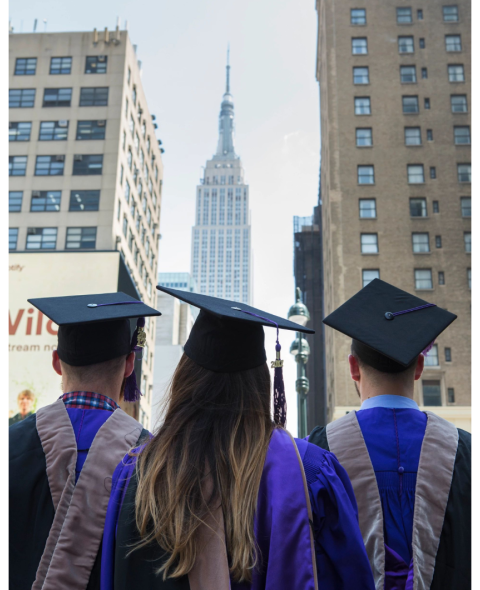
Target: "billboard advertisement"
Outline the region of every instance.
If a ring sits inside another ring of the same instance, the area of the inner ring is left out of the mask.
[[[57,343],[57,326],[49,319],[28,303],[27,299],[33,298],[115,292],[119,289],[119,278],[124,271],[119,251],[109,251],[107,252],[49,252],[13,253],[9,254],[9,414],[11,418],[18,415],[23,398],[31,395],[19,396],[22,392],[33,392],[33,411],[55,401],[62,393],[60,376],[55,373],[52,367],[52,353]]]

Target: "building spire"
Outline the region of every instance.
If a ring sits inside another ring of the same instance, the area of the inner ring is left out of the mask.
[[[230,74],[229,55],[230,52],[229,45],[228,43],[227,53],[227,57],[226,74],[226,93],[230,93]]]
[[[226,78],[226,86],[221,105],[221,109],[219,119],[219,139],[216,153],[214,158],[229,159],[237,158],[234,148],[234,109],[233,98],[230,92],[230,67],[229,58],[230,50],[228,44],[227,53]]]

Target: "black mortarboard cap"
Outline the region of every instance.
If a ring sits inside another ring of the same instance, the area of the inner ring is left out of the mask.
[[[242,303],[200,294],[157,286],[158,289],[196,307],[201,310],[194,324],[184,349],[187,356],[203,367],[215,372],[228,373],[246,370],[260,366],[266,361],[263,326],[307,333],[314,333],[314,331],[288,320]]]
[[[325,324],[345,334],[353,339],[354,351],[368,364],[379,370],[387,372],[398,372],[410,366],[417,357],[456,319],[456,315],[379,279],[375,279],[323,320]]]
[[[104,362],[132,352],[132,341],[129,319],[162,315],[159,311],[121,292],[113,293],[28,299],[28,301],[59,326],[57,352],[62,361],[73,366],[83,366]]]
[[[315,333],[311,329],[245,304],[200,294],[157,286],[157,289],[173,296],[200,309],[200,312],[193,326],[189,337],[184,347],[185,354],[203,368],[220,373],[232,373],[255,368],[266,362],[263,326],[277,327],[276,360],[271,363],[275,369],[274,386],[274,421],[284,427],[286,419],[286,405],[282,369],[283,362],[280,358],[280,345],[278,341],[278,330],[282,329],[306,333]]]

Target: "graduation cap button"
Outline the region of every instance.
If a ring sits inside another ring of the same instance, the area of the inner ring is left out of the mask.
[[[392,312],[386,312],[385,314],[385,318],[388,320],[393,320],[395,316],[394,315]]]

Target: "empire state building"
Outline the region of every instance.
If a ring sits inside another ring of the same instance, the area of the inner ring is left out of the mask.
[[[219,121],[219,138],[216,152],[206,164],[203,178],[197,188],[195,225],[192,231],[192,256],[191,271],[200,293],[224,298],[250,304],[252,299],[252,288],[251,235],[249,205],[249,187],[245,184],[244,171],[240,157],[235,153],[234,142],[234,109],[233,98],[230,92],[230,67],[227,61],[226,76],[226,88],[222,100]]]

